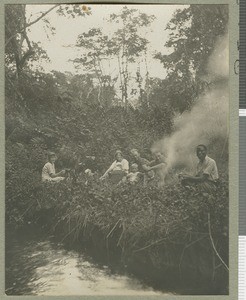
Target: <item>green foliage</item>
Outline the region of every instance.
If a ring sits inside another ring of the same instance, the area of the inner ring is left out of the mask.
[[[24,26],[25,20],[25,5],[6,5],[5,8],[5,34],[6,44],[5,51],[6,59],[7,63],[11,65],[15,59],[18,59],[18,52],[20,49],[22,40],[16,38],[15,35],[17,36],[18,34]]]
[[[113,249],[117,248],[121,252],[122,262],[126,264],[143,256],[150,258],[153,264],[151,268],[159,272],[160,268],[165,270],[167,265],[173,266],[171,272],[178,268],[187,281],[191,269],[193,275],[200,270],[202,264],[206,264],[206,272],[200,273],[199,281],[204,283],[209,275],[209,285],[212,281],[211,276],[212,272],[220,274],[227,271],[222,267],[213,271],[211,263],[213,255],[211,240],[216,244],[216,248],[224,262],[228,265],[228,178],[222,176],[218,189],[214,194],[205,193],[197,188],[187,189],[177,184],[173,185],[167,185],[161,189],[153,185],[149,185],[145,187],[141,185],[131,186],[124,184],[114,187],[96,180],[87,185],[84,184],[85,178],[75,184],[71,182],[62,182],[57,184],[45,183],[32,187],[33,205],[28,211],[23,209],[22,221],[34,223],[47,210],[53,210],[52,219],[46,220],[49,224],[49,230],[53,227],[54,232],[58,232],[62,241],[76,242],[91,239],[94,231],[99,230],[102,238],[96,240],[96,244],[103,240],[105,252],[109,245]],[[15,211],[12,211],[10,222],[21,221],[15,215]],[[222,262],[215,255],[215,264],[218,265]],[[226,281],[221,282],[222,278],[218,280],[226,290]],[[21,208],[21,198],[17,200]],[[197,259],[200,263],[194,263]]]
[[[129,96],[129,78],[131,75],[129,71],[129,65],[135,62],[136,58],[144,54],[147,49],[148,41],[140,32],[139,29],[144,29],[150,25],[155,18],[153,15],[148,15],[141,13],[135,9],[131,9],[125,6],[118,15],[112,13],[109,20],[111,23],[120,24],[121,26],[114,34],[109,43],[109,54],[117,57],[119,70],[120,86],[122,97],[122,101],[126,107],[128,106]]]
[[[97,28],[93,28],[86,32],[79,35],[77,41],[77,47],[82,48],[82,54],[73,61],[77,68],[82,68],[95,76],[98,82],[98,100],[102,105],[107,104],[111,104],[116,95],[116,92],[114,87],[118,79],[120,82],[121,100],[125,105],[126,108],[128,106],[129,88],[129,78],[131,75],[129,69],[129,65],[135,62],[137,57],[141,56],[147,49],[148,40],[142,36],[139,30],[149,26],[154,19],[154,15],[148,15],[141,13],[137,10],[123,7],[119,14],[111,14],[109,21],[113,24],[114,22],[118,28],[120,24],[120,28],[115,31],[112,37],[103,34],[101,29]],[[105,61],[112,62],[118,62],[118,73],[113,79],[110,74],[106,74],[103,65]]]
[[[56,9],[56,12],[60,15],[68,17],[85,17],[86,15],[90,15],[90,7],[83,11],[83,7],[78,4],[72,5],[53,5],[47,10],[43,12],[34,20],[32,20],[28,23],[26,19],[26,4],[11,5],[5,5],[5,61],[8,69],[15,73],[17,79],[22,73],[23,69],[27,67],[27,65],[32,66],[32,62],[42,59],[48,60],[48,57],[45,51],[41,48],[40,44],[29,40],[28,33],[29,27],[41,20],[43,21],[43,28],[53,34],[55,33],[55,28],[51,26],[49,21],[46,17],[52,10]]]
[[[96,90],[89,76],[77,76],[73,77],[55,72],[47,74],[29,72],[26,76],[21,76],[19,82],[19,91],[23,94],[21,99],[16,98],[15,90],[11,89],[11,85],[6,87],[6,210],[7,222],[13,222],[18,225],[23,222],[22,216],[30,205],[37,205],[32,187],[40,187],[41,171],[46,159],[47,150],[52,150],[56,152],[59,158],[57,168],[67,167],[74,169],[79,162],[83,162],[86,155],[95,155],[97,168],[100,173],[104,172],[112,162],[115,150],[122,149],[128,160],[130,149],[136,147],[149,156],[149,149],[154,140],[164,132],[170,129],[171,119],[165,119],[165,124],[160,132],[155,131],[154,124],[151,124],[151,115],[149,122],[147,116],[149,112],[143,109],[142,111],[131,109],[127,111],[123,107],[113,106],[98,106]],[[62,93],[60,87],[66,87],[66,94]],[[92,88],[92,92],[88,95],[88,88]],[[81,92],[81,85],[85,86]]]
[[[84,17],[91,14],[91,8],[87,6],[79,4],[75,4],[71,5],[67,4],[68,5],[59,5],[57,12],[58,14],[62,16],[75,18],[76,17]]]
[[[48,60],[46,52],[42,49],[38,43],[33,42],[29,40],[28,33],[28,28],[32,24],[28,24],[26,18],[26,5],[22,4],[20,5],[6,5],[5,10],[5,59],[8,70],[16,73],[16,76],[20,76],[21,72],[26,66],[28,61],[36,61],[42,59]]]
[[[14,143],[10,141],[6,142],[6,164],[5,172],[6,184],[5,188],[6,202],[5,201],[6,209],[6,224],[10,223],[18,227],[24,223],[25,215],[37,205],[36,200],[36,193],[40,186],[41,172],[43,164],[45,152],[42,143],[37,147],[34,143],[30,142],[28,146],[23,144],[23,138],[19,136],[20,130],[15,139],[21,138],[21,141]]]
[[[103,173],[113,161],[115,151],[119,148],[130,162],[130,149],[135,148],[139,149],[144,157],[149,158],[151,145],[164,136],[172,134],[174,114],[191,108],[197,96],[204,90],[206,85],[201,76],[205,74],[205,64],[214,47],[215,36],[225,34],[227,21],[227,12],[224,6],[202,6],[192,5],[188,8],[177,12],[168,25],[171,34],[167,46],[174,50],[169,56],[156,55],[168,71],[168,77],[164,80],[147,77],[148,81],[145,87],[139,71],[136,75],[136,79],[140,93],[139,102],[136,109],[128,105],[129,87],[129,66],[140,55],[144,55],[148,41],[139,34],[138,29],[146,27],[153,21],[153,16],[139,13],[134,9],[123,8],[119,15],[111,15],[110,21],[121,25],[111,40],[98,29],[92,29],[78,37],[78,45],[88,53],[75,61],[80,68],[82,63],[89,73],[78,75],[54,71],[48,74],[30,69],[31,63],[45,54],[38,44],[31,43],[23,30],[25,21],[25,5],[6,6],[6,157],[6,223],[18,227],[27,222],[35,222],[41,212],[51,208],[55,213],[52,225],[62,224],[64,231],[63,238],[70,237],[75,240],[89,228],[99,228],[105,240],[115,239],[115,245],[121,249],[123,257],[126,253],[132,257],[137,253],[144,251],[158,267],[158,259],[164,255],[163,241],[168,245],[180,245],[180,249],[184,249],[201,238],[209,245],[207,252],[211,254],[211,248],[208,229],[208,213],[211,221],[211,230],[219,251],[227,263],[227,249],[220,245],[227,245],[228,231],[228,195],[227,144],[224,140],[211,141],[211,152],[218,163],[221,181],[215,194],[206,194],[197,189],[186,190],[177,184],[169,184],[160,189],[154,185],[130,187],[126,185],[114,187],[96,180],[88,185],[84,185],[85,179],[83,175],[86,163],[81,169],[79,163],[84,163],[87,155],[96,156],[95,165],[99,174]],[[46,161],[46,154],[49,149],[58,154],[57,171],[65,167],[72,169],[71,178],[65,182],[57,183],[41,183],[41,170]],[[113,78],[102,71],[101,63],[107,56],[113,56],[118,59],[119,73],[117,77]],[[73,17],[77,14],[82,17],[88,13],[83,12],[78,5],[71,6],[63,5],[58,7],[58,13]],[[119,76],[123,100],[125,107],[115,105],[116,90],[114,86]],[[36,50],[29,56],[25,56],[25,48],[22,43],[30,43],[30,50]],[[20,67],[16,81],[16,72],[18,62]]]
[[[149,26],[155,18],[153,15],[148,15],[141,13],[136,9],[130,9],[125,6],[118,15],[114,14],[110,14],[110,22],[115,23],[119,23],[123,26],[115,32],[114,36],[111,40],[112,46],[111,44],[111,49],[112,53],[117,54],[121,54],[127,57],[128,60],[133,61],[135,60],[135,57],[140,56],[146,49],[147,43],[148,45],[148,40],[142,37],[139,33],[139,28],[143,28]]]
[[[60,158],[58,162],[58,168],[67,167],[75,168],[79,161],[83,161],[85,155],[95,155],[99,172],[103,172],[112,161],[115,150],[121,149],[128,160],[130,160],[129,149],[134,148],[141,149],[142,154],[148,158],[150,148],[154,141],[172,132],[174,111],[180,106],[181,100],[184,105],[183,110],[187,108],[187,101],[183,101],[184,93],[189,94],[186,98],[193,99],[190,86],[194,87],[194,82],[187,86],[184,81],[178,85],[175,80],[171,85],[171,79],[179,80],[176,71],[171,71],[168,78],[164,80],[150,78],[149,91],[143,89],[141,79],[138,77],[139,87],[142,91],[140,102],[137,109],[129,107],[125,108],[113,105],[115,94],[113,78],[100,72],[100,87],[94,83],[95,75],[91,74],[73,75],[69,73],[65,74],[55,71],[49,74],[31,70],[27,65],[19,75],[18,84],[15,80],[15,73],[11,68],[12,47],[7,52],[6,69],[6,153],[7,157],[6,174],[8,174],[8,191],[16,178],[21,177],[21,173],[26,174],[26,184],[33,183],[34,178],[39,178],[42,166],[45,162],[45,154],[47,150],[55,150]],[[128,71],[126,63],[135,58],[146,50],[147,40],[139,40],[138,27],[147,27],[153,20],[153,16],[148,16],[135,10],[124,7],[119,15],[110,15],[111,22],[121,23],[123,29],[119,29],[111,40],[104,36],[101,31],[95,28],[79,36],[77,45],[89,51],[90,55],[86,62],[91,69],[90,59],[96,59],[99,69],[102,57],[108,53],[110,42],[112,54],[117,56],[119,50],[122,55],[120,65],[125,67],[123,72],[126,80],[124,84],[128,82]],[[170,37],[169,46],[174,47],[176,52],[182,53],[181,38],[184,34],[188,36],[187,42],[199,32],[197,21],[200,17],[204,19],[206,15],[215,20],[211,28],[215,27],[209,46],[208,56],[213,47],[214,35],[224,33],[226,21],[226,11],[223,7],[213,11],[207,6],[204,10],[195,5],[182,11],[178,11],[168,26],[171,31],[176,32],[179,43],[174,45],[174,37]],[[25,5],[7,6],[6,18],[13,34],[19,32],[24,21]],[[63,6],[57,12],[67,14],[72,13],[69,7]],[[195,60],[205,62],[204,53],[200,53]],[[163,63],[171,70],[173,66],[164,58]],[[23,184],[23,195],[27,195],[24,189],[30,190],[28,186]],[[205,22],[199,27],[205,35]],[[183,26],[186,22],[191,22],[191,26]],[[171,55],[171,60],[174,65],[176,60]],[[188,57],[182,57],[182,65]],[[16,22],[11,18],[12,14],[16,17]],[[187,45],[191,52],[195,49]],[[17,163],[19,155],[23,158]],[[31,177],[32,172],[37,175]],[[215,11],[217,17],[213,18]],[[104,102],[98,101],[100,97]],[[15,41],[16,37],[10,40]]]
[[[167,92],[167,97],[173,105],[174,109],[180,112],[191,108],[198,95],[206,89],[208,83],[204,80],[207,70],[208,58],[211,55],[218,37],[222,37],[227,32],[228,16],[228,7],[225,5],[191,5],[183,10],[177,10],[175,14],[166,27],[170,32],[169,39],[165,46],[171,49],[171,54],[165,55],[159,53],[155,56],[163,65],[168,71],[168,78],[163,82],[164,88]],[[168,85],[168,91],[166,88]]]

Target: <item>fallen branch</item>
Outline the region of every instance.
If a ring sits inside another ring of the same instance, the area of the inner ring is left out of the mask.
[[[115,229],[120,221],[122,220],[120,218],[116,223],[112,229],[106,237],[106,239],[108,239]]]
[[[159,240],[146,246],[133,251],[133,253],[134,253],[145,250],[149,248],[162,242],[166,240],[167,238],[166,237],[164,238]]]

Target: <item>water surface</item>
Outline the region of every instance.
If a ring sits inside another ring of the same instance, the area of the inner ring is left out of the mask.
[[[85,254],[70,250],[65,250],[63,246],[56,243],[49,239],[34,239],[23,236],[22,238],[11,236],[6,244],[6,293],[9,295],[100,295],[164,295],[164,293],[158,291],[154,291],[151,287],[148,287],[132,276],[128,275],[115,274],[106,266],[100,265],[96,263],[89,257]]]

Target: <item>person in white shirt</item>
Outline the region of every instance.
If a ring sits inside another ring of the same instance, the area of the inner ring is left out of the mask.
[[[129,170],[129,164],[127,160],[123,158],[122,152],[119,150],[117,150],[115,154],[115,160],[104,174],[100,179],[103,180],[109,177],[109,176],[113,178],[113,177],[115,178],[114,183],[121,180],[128,172]]]
[[[54,152],[50,152],[49,154],[48,152],[48,161],[44,166],[42,170],[42,181],[44,182],[48,181],[49,182],[57,182],[61,181],[65,179],[65,177],[63,177],[65,174],[65,170],[59,171],[61,172],[56,173],[55,168],[55,162],[57,159],[56,155]]]
[[[197,146],[196,151],[199,161],[197,165],[196,174],[195,176],[186,175],[180,174],[181,183],[184,185],[199,184],[204,190],[211,191],[216,189],[216,183],[218,179],[219,179],[217,166],[215,160],[207,156],[207,148],[206,146],[201,144]]]

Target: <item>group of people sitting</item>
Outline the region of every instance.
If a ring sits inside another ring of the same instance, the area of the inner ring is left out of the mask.
[[[142,180],[144,182],[150,181],[152,179],[157,177],[164,180],[163,174],[166,166],[165,160],[163,155],[159,152],[155,154],[155,158],[153,161],[149,161],[141,157],[137,149],[132,149],[131,154],[133,161],[129,167],[129,163],[124,157],[122,151],[118,150],[116,152],[114,161],[104,174],[98,179],[103,180],[109,180],[113,184],[122,182],[129,182],[130,184],[134,184]],[[67,175],[69,170],[65,169],[61,171],[56,173],[55,166],[55,162],[58,158],[54,152],[48,152],[48,162],[44,166],[42,170],[42,181],[59,182],[67,178]],[[84,171],[86,179],[86,184],[94,177],[95,173],[93,173],[91,169],[87,169]]]
[[[132,149],[130,152],[132,160],[130,167],[128,162],[124,157],[122,151],[117,150],[115,154],[115,158],[113,162],[103,175],[98,179],[103,180],[108,180],[113,184],[127,183],[131,184],[135,184],[139,182],[143,182],[143,184],[153,181],[154,178],[158,185],[159,186],[163,186],[167,172],[167,165],[165,161],[165,156],[160,152],[154,153],[155,159],[150,161],[142,157],[137,149]],[[196,149],[196,153],[199,160],[196,172],[194,176],[183,174],[179,174],[179,178],[183,186],[187,186],[198,185],[210,192],[215,189],[218,179],[218,172],[216,163],[214,160],[207,156],[207,147],[204,145],[198,145]],[[55,170],[55,162],[57,158],[55,152],[48,153],[48,161],[44,166],[42,172],[42,181],[47,181],[58,182],[66,178],[67,170],[65,169],[57,173]],[[86,185],[91,179],[92,181],[95,174],[90,169],[86,169],[85,171],[86,181]]]
[[[133,149],[130,151],[132,159],[132,163],[129,168],[129,163],[123,156],[122,152],[119,150],[116,151],[115,156],[115,160],[105,173],[100,178],[101,180],[110,179],[112,183],[129,182],[130,184],[134,184],[142,180],[145,183],[151,180],[157,176],[160,186],[164,179],[164,175],[166,167],[165,159],[162,153],[158,152],[154,154],[156,158],[152,161],[148,161],[147,159],[141,157],[139,152],[137,149]]]

